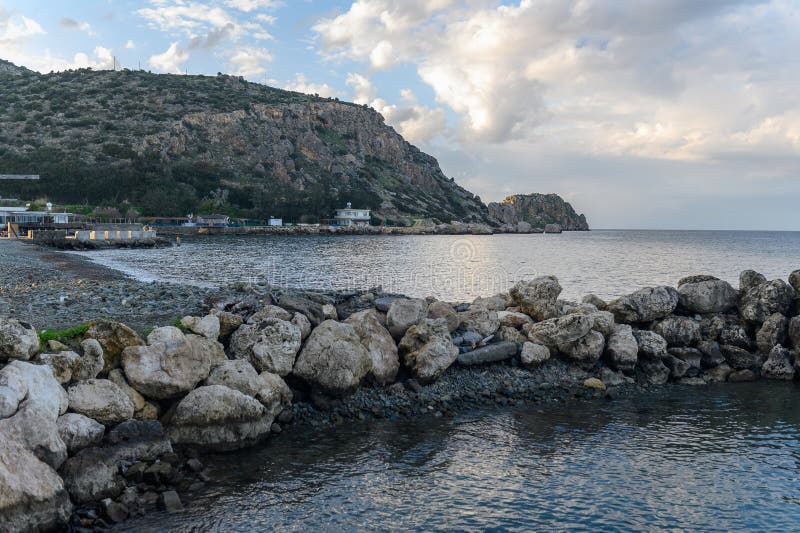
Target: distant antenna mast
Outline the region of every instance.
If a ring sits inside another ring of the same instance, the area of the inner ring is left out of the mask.
[[[113,70],[116,71],[116,56],[113,56],[112,54],[113,64]]]

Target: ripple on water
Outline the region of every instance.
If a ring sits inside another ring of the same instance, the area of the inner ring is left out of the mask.
[[[793,384],[758,383],[700,388],[672,388],[651,395],[609,403],[575,403],[559,406],[480,411],[450,419],[430,418],[357,424],[304,435],[288,432],[259,449],[219,456],[207,461],[218,480],[180,515],[155,514],[120,525],[119,529],[133,531],[229,531],[484,530],[488,529],[513,531],[586,529],[667,531],[691,529],[708,531],[797,530],[800,523],[800,413],[796,408],[800,386]]]

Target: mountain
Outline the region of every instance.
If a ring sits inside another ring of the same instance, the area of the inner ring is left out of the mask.
[[[34,72],[24,67],[18,66],[8,61],[0,59],[0,75],[5,74],[13,74],[17,75],[24,74],[32,74]]]
[[[0,71],[0,173],[40,173],[40,182],[0,182],[0,194],[37,198],[45,196],[58,203],[92,205],[123,209],[136,208],[148,215],[181,217],[190,212],[220,212],[251,218],[282,217],[290,221],[312,222],[332,216],[334,210],[351,201],[355,207],[374,209],[375,218],[389,222],[411,224],[415,218],[432,218],[441,221],[489,222],[487,209],[480,199],[445,176],[435,159],[408,143],[372,108],[273,88],[226,75],[209,76],[159,75],[141,71],[93,71],[89,68],[42,75],[2,61]]]
[[[544,194],[535,193],[531,194],[507,196],[501,203],[488,203],[489,217],[503,224],[516,224],[520,222],[527,222],[535,228],[543,228],[548,224],[559,224],[563,230],[584,231],[590,230],[584,214],[578,215],[570,204],[555,194]]]

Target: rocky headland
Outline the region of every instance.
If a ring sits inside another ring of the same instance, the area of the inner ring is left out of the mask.
[[[285,431],[313,431],[318,427],[360,419],[417,416],[447,416],[480,404],[508,405],[585,398],[603,401],[661,386],[703,386],[763,379],[794,380],[800,367],[800,270],[785,279],[769,280],[755,271],[744,271],[737,288],[708,274],[681,279],[676,286],[647,287],[607,303],[590,294],[578,302],[559,299],[563,287],[553,275],[520,282],[507,293],[464,303],[408,298],[375,290],[341,293],[278,290],[262,285],[242,285],[209,292],[181,320],[146,329],[98,316],[75,328],[44,336],[38,328],[49,326],[45,313],[33,324],[8,315],[0,318],[0,473],[0,531],[33,531],[68,527],[78,531],[102,527],[158,508],[174,511],[211,480],[203,464],[205,454],[261,445]]]
[[[565,201],[556,194],[546,194],[534,193],[512,195],[499,202],[488,203],[488,209],[490,218],[500,223],[503,227],[524,229],[535,228],[546,231],[548,227],[557,227],[565,231],[589,231],[589,226],[584,214],[578,215],[570,203]]]

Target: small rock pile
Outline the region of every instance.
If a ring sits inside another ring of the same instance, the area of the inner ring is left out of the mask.
[[[101,526],[160,507],[172,511],[182,508],[180,496],[200,489],[208,478],[198,455],[204,451],[228,451],[258,444],[294,419],[348,397],[355,400],[343,411],[359,418],[358,408],[376,413],[417,413],[413,397],[438,416],[454,408],[453,403],[497,394],[484,386],[487,369],[506,367],[500,401],[541,397],[541,387],[578,386],[591,395],[613,395],[615,388],[629,383],[647,387],[672,382],[688,385],[768,379],[794,380],[800,367],[800,271],[793,272],[787,282],[744,271],[738,288],[707,274],[685,278],[674,287],[648,287],[608,303],[590,294],[580,302],[560,300],[561,286],[553,275],[520,282],[507,293],[462,304],[378,294],[372,291],[326,300],[302,294],[249,295],[243,290],[234,296],[210,298],[205,316],[186,316],[177,326],[160,327],[143,336],[121,323],[104,320],[91,321],[84,338],[70,346],[52,342],[42,351],[35,328],[14,318],[0,318],[0,487],[0,531],[18,531],[54,528],[69,523],[76,528]],[[397,401],[376,402],[362,393],[380,387]],[[454,374],[457,389],[439,386]]]

